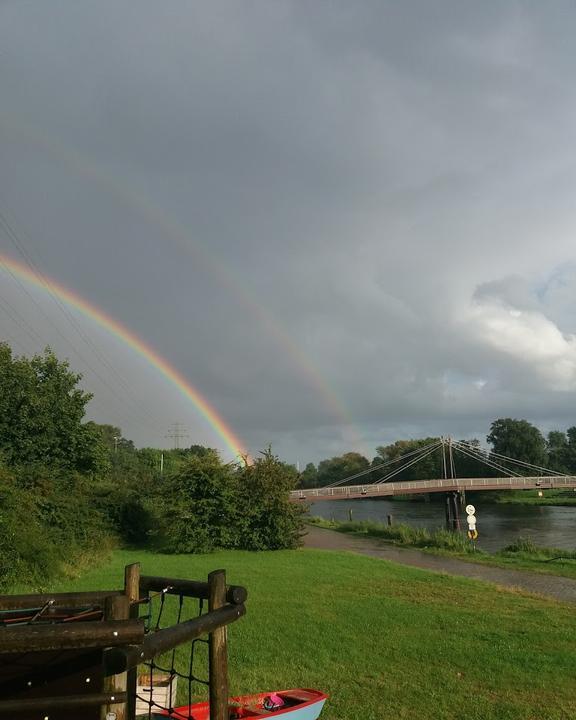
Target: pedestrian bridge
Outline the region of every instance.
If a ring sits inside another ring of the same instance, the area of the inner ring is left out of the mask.
[[[576,476],[567,476],[556,475],[552,476],[476,478],[459,478],[433,479],[417,481],[386,482],[360,485],[350,485],[297,490],[290,493],[290,498],[295,501],[347,500],[368,497],[385,497],[397,495],[422,494],[427,493],[496,490],[560,489],[572,488],[576,492]]]

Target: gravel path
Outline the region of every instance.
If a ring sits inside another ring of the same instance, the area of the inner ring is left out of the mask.
[[[576,580],[563,577],[495,567],[468,562],[453,558],[433,555],[413,549],[401,548],[373,539],[354,536],[312,526],[308,526],[304,541],[305,547],[330,550],[350,551],[407,565],[443,573],[458,575],[494,583],[509,588],[515,588],[567,602],[576,603]]]

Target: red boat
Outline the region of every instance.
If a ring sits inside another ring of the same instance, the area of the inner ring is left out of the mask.
[[[280,717],[284,720],[316,720],[320,713],[328,696],[319,690],[309,689],[292,689],[230,698],[229,703],[229,720],[242,720],[246,718],[271,718]],[[168,717],[177,720],[209,720],[209,702],[204,702],[176,708],[170,712],[166,710],[154,716],[159,718]]]

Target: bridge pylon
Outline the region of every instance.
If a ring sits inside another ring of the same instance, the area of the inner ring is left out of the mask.
[[[446,494],[446,503],[445,507],[446,511],[446,529],[452,531],[460,531],[460,519],[459,512],[462,502],[461,493],[457,491],[451,491]]]

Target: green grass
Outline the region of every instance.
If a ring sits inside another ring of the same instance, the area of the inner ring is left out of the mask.
[[[572,506],[576,505],[576,493],[571,490],[553,490],[543,489],[543,497],[538,497],[538,490],[509,491],[497,493],[494,498],[494,502],[501,504],[534,505],[563,506]]]
[[[425,528],[418,528],[403,524],[397,524],[389,525],[373,521],[344,521],[328,520],[318,517],[312,517],[307,520],[310,524],[327,529],[332,529],[339,532],[378,538],[397,544],[424,549],[438,549],[452,551],[460,553],[472,553],[469,541],[461,534],[452,532],[442,529],[431,531]]]
[[[322,716],[323,720],[446,719],[491,720],[557,720],[576,717],[574,608],[557,602],[525,596],[471,580],[435,574],[359,555],[315,550],[256,553],[226,551],[206,556],[164,556],[143,552],[115,551],[110,562],[54,589],[63,590],[110,588],[121,586],[124,564],[141,560],[143,573],[203,579],[211,569],[226,567],[229,582],[248,587],[247,615],[229,628],[231,692],[238,693],[294,686],[316,687],[328,691],[331,697]]]
[[[440,529],[435,531],[399,524],[390,526],[372,521],[360,521],[354,522],[327,520],[317,517],[308,518],[309,523],[323,528],[365,537],[375,538],[398,545],[417,548],[428,553],[453,557],[476,563],[518,570],[526,570],[543,574],[555,575],[572,578],[576,578],[576,552],[553,548],[540,547],[520,538],[516,543],[494,554],[474,549],[463,533],[455,533]]]

